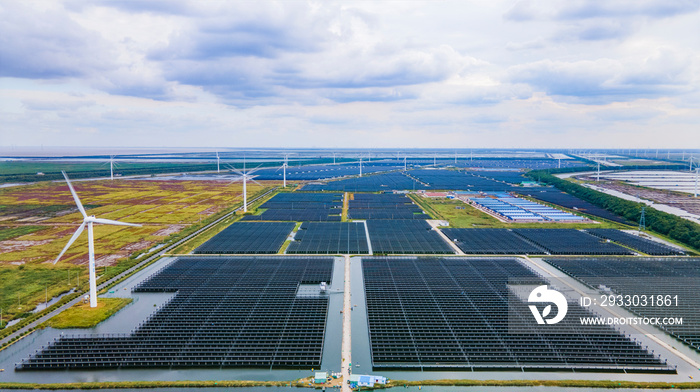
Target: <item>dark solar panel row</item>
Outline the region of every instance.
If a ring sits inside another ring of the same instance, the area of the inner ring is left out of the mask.
[[[241,219],[245,221],[341,221],[343,198],[343,193],[311,193],[295,192],[293,193],[280,193],[274,196],[260,207],[267,210],[258,215],[246,215]]]
[[[508,229],[452,229],[449,228],[440,230],[450,239],[466,254],[546,254],[545,250],[519,236]]]
[[[439,190],[463,190],[486,191],[510,191],[511,185],[489,179],[476,176],[466,171],[425,169],[413,170],[408,172],[409,175],[429,185],[430,189]]]
[[[393,209],[391,210],[365,209],[358,210],[348,210],[348,219],[366,220],[371,219],[387,219],[391,220],[404,219],[416,219],[420,220],[431,219],[429,215],[421,213],[415,213],[411,211]]]
[[[413,203],[411,199],[401,194],[353,194],[353,198],[349,202],[348,219],[361,219],[365,220],[370,219],[430,219],[430,216],[424,213],[420,207]]]
[[[616,244],[602,241],[598,238],[589,234],[573,229],[513,229],[514,233],[532,242],[545,250],[550,254],[559,255],[631,255],[633,252]]]
[[[492,170],[488,171],[473,171],[469,172],[470,174],[481,177],[492,179],[509,183],[514,184],[519,184],[525,181],[530,181],[530,179],[524,176],[522,172],[518,171],[499,171]]]
[[[686,254],[682,250],[665,245],[658,242],[613,229],[586,229],[585,231],[595,236],[613,241],[623,245],[628,246],[646,254],[651,255],[665,256],[668,255],[681,255]]]
[[[700,288],[700,258],[611,258],[546,258],[546,262],[593,288],[598,289],[602,286],[612,289],[612,293],[622,295],[623,306],[641,317],[682,318],[682,324],[666,324],[659,327],[695,349],[700,351]],[[670,298],[672,302],[656,302],[660,298]],[[677,300],[672,299],[677,296]]]
[[[332,191],[355,192],[370,192],[400,190],[412,190],[428,189],[423,184],[399,172],[392,172],[360,177],[328,182],[324,184],[307,184],[301,189],[304,191]]]
[[[293,221],[297,222],[302,221],[341,221],[341,218],[339,209],[304,209],[296,210],[274,209],[270,209],[259,215],[247,215],[242,218],[243,221]]]
[[[331,282],[333,258],[287,257],[253,257],[181,258],[137,287],[136,292],[178,291],[175,297],[152,315],[129,335],[75,336],[61,336],[41,351],[22,362],[17,368],[22,370],[45,369],[152,367],[280,367],[308,368],[320,366],[321,362],[329,298],[323,295],[314,297],[296,296],[300,283]]]
[[[424,220],[366,220],[372,248],[374,254],[453,254],[455,253],[451,246]]]
[[[302,166],[298,167],[292,166],[288,166],[286,175],[287,180],[304,180],[309,181],[337,178],[347,176],[359,175],[359,163],[355,162],[353,163],[345,163],[334,165],[324,165]],[[362,173],[372,173],[399,169],[402,165],[394,161],[392,162],[363,162]],[[256,179],[261,180],[283,180],[283,170],[276,168],[268,168],[255,171]]]
[[[231,225],[197,248],[193,253],[197,254],[272,254],[277,253],[295,226],[294,222],[236,222]]]
[[[296,233],[294,242],[293,240],[285,252],[289,254],[369,254],[369,249],[367,242],[367,237],[364,223],[360,222],[304,222]]]
[[[363,257],[362,262],[373,368],[428,369],[450,368],[536,370],[567,369],[583,370],[592,368],[622,371],[629,369],[668,371],[668,367],[639,345],[608,326],[581,326],[578,318],[593,315],[573,302],[569,303],[567,316],[557,324],[547,326],[547,333],[536,322],[527,305],[508,288],[516,280],[536,287],[547,282],[514,259],[422,258],[387,258]]]

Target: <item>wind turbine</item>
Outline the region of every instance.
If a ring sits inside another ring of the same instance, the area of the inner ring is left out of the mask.
[[[79,210],[83,216],[83,222],[76,231],[54,262],[55,265],[62,256],[80,235],[87,224],[88,232],[89,262],[90,305],[93,308],[97,306],[97,300],[95,266],[93,224],[96,223],[114,225],[140,227],[141,225],[99,218],[92,216],[88,216],[75,191],[65,171],[61,171],[66,181]]]
[[[282,166],[275,171],[278,171],[279,169],[283,169],[283,187],[286,188],[286,169],[288,166],[288,153],[287,153],[285,154],[284,155],[284,161]]]
[[[262,164],[255,168],[250,170],[246,171],[245,166],[245,157],[244,160],[244,164],[243,171],[238,170],[233,167],[230,168],[240,176],[231,182],[243,181],[243,199],[244,213],[248,212],[247,207],[247,182],[248,180],[252,181],[257,184],[262,186],[263,185],[253,179],[257,176],[251,176],[251,174],[258,170],[258,169]]]
[[[110,169],[110,180],[113,180],[114,178],[113,170],[115,166],[116,166],[114,158],[117,156],[115,155],[110,155],[109,161],[104,163],[103,164],[103,165],[109,163]]]
[[[359,162],[359,177],[362,177],[362,158],[360,155]]]
[[[218,153],[218,151],[216,151],[217,167],[217,173],[220,173],[220,157]]]

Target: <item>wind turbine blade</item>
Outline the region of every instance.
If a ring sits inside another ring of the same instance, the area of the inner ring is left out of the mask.
[[[113,225],[128,226],[136,227],[140,227],[143,225],[137,224],[129,223],[106,219],[98,218],[93,218],[92,221],[96,223]]]
[[[253,182],[258,185],[263,186],[262,184],[252,178],[248,178],[248,180]]]
[[[87,217],[87,215],[79,199],[77,194],[74,189],[65,171],[62,171],[64,177],[66,181],[74,199],[79,210],[83,216],[83,217]]]
[[[228,167],[237,174],[242,175],[240,176],[244,175],[242,171],[238,169],[231,165],[227,164]]]
[[[84,229],[86,225],[86,224],[85,220],[83,222],[76,231],[58,256],[52,264],[56,264],[63,255],[80,235]]]
[[[251,174],[258,170],[262,165],[262,163],[253,169],[247,171],[246,174],[250,175]]]

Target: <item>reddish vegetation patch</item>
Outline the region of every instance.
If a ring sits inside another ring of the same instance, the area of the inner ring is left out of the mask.
[[[116,265],[118,260],[126,256],[123,254],[111,254],[109,255],[104,256],[97,258],[96,257],[95,265],[98,266],[109,266]]]
[[[134,243],[128,245],[121,248],[121,250],[132,252],[141,250],[150,247],[153,242],[147,241],[142,241]]]
[[[35,246],[45,245],[53,241],[49,239],[50,240],[32,241],[20,241],[12,240],[0,241],[0,252],[4,253],[14,251],[20,251],[30,247]]]
[[[171,225],[166,228],[160,230],[152,234],[155,236],[168,236],[172,234],[176,233],[183,229],[186,225]]]
[[[222,209],[218,206],[214,206],[198,213],[199,214],[208,216],[213,214],[221,210]]]

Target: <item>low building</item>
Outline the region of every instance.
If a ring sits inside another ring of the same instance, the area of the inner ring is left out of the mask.
[[[325,383],[327,380],[328,375],[327,372],[316,372],[314,376],[314,383],[320,384],[321,383]]]
[[[372,387],[376,384],[386,385],[387,381],[386,377],[369,375],[352,374],[354,375],[350,375],[348,383],[349,383],[351,388],[366,387]]]

